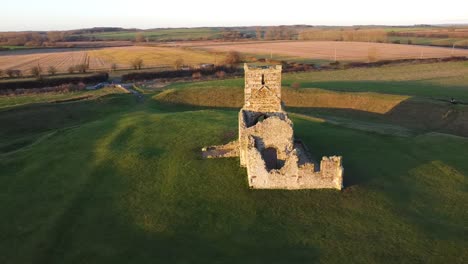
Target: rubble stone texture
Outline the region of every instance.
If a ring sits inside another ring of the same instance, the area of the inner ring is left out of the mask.
[[[239,113],[239,139],[222,146],[203,148],[203,157],[208,158],[234,157],[240,156],[240,165],[247,168],[249,187],[256,189],[313,189],[328,188],[343,189],[343,177],[342,156],[323,157],[319,165],[314,163],[302,142],[294,139],[293,125],[283,108],[281,101],[281,65],[257,66],[245,64],[245,99],[244,106]]]

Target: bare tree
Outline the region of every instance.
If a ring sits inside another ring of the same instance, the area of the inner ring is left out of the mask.
[[[235,51],[230,51],[227,55],[225,62],[227,64],[233,66],[231,65],[235,65],[241,62],[242,60],[242,58],[239,52]]]
[[[145,41],[145,37],[143,33],[141,32],[139,32],[135,34],[135,42],[143,42]]]
[[[110,68],[112,72],[113,71],[116,71],[118,69],[118,65],[116,63],[112,63]]]
[[[276,40],[280,40],[282,37],[282,29],[278,27],[276,27],[276,29],[275,27],[273,31],[274,33],[274,39]]]
[[[51,31],[47,32],[47,37],[50,42],[55,43],[55,42],[63,40],[64,34],[62,32],[58,31]]]
[[[68,67],[68,71],[67,69],[68,73],[73,74],[75,71],[75,66],[72,66]]]
[[[39,78],[40,78],[42,73],[42,69],[39,65],[37,66],[33,66],[30,70],[30,72],[34,77]]]
[[[136,70],[140,70],[142,68],[143,64],[143,59],[139,58],[135,58],[135,59],[131,61],[131,63],[132,67]]]
[[[259,40],[263,39],[262,38],[262,32],[260,27],[256,27],[256,38]]]
[[[8,77],[12,78],[13,77],[20,77],[22,76],[22,72],[21,70],[13,69],[8,69],[7,68],[6,73],[8,76]]]
[[[182,66],[184,64],[184,60],[181,58],[179,58],[175,60],[174,63],[174,68],[177,70],[179,70]]]
[[[88,64],[78,64],[80,65],[76,65],[75,68],[79,73],[86,73],[89,68]]]
[[[48,70],[49,75],[53,75],[52,76],[56,74],[57,72],[57,71],[56,67],[52,66],[50,66],[49,65]]]
[[[8,69],[7,68],[6,73],[8,76],[9,77],[11,78],[14,77],[15,73],[13,72],[16,71],[12,69]]]
[[[274,32],[272,28],[270,27],[266,30],[264,38],[266,40],[273,40],[274,38]]]
[[[4,72],[1,68],[0,71],[0,78],[3,74]]]
[[[242,37],[242,34],[238,31],[227,29],[222,32],[223,40],[236,40]]]

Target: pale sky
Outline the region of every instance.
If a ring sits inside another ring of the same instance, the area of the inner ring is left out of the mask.
[[[291,25],[296,24],[323,25],[355,25],[374,24],[397,25],[428,24],[468,23],[468,0],[446,0],[442,1],[426,0],[340,0],[322,0],[318,1],[308,0],[283,0],[279,1],[269,0],[235,0],[231,1],[183,0],[166,0],[162,1],[150,0],[41,0],[5,0],[0,5],[0,31],[39,30],[61,30],[108,26],[130,28],[187,27],[215,26]]]

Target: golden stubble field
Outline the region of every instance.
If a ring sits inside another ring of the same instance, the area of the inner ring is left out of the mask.
[[[286,56],[311,59],[334,60],[336,55],[336,59],[342,61],[368,61],[370,56],[374,60],[404,59],[419,58],[440,58],[454,56],[468,56],[468,50],[425,46],[396,44],[363,42],[319,41],[287,41],[283,42],[258,42],[236,43],[209,43],[207,42],[203,45],[196,45],[196,48],[203,49],[209,51],[216,51],[220,52],[237,51],[243,53],[270,56]]]
[[[225,56],[218,54],[213,54],[202,51],[196,51],[187,49],[166,47],[151,47],[132,46],[128,47],[117,47],[89,50],[67,51],[62,50],[55,52],[54,51],[34,52],[31,54],[21,54],[13,55],[9,54],[0,56],[0,69],[4,70],[9,69],[16,69],[21,70],[25,75],[33,67],[39,65],[45,72],[50,65],[56,67],[59,72],[66,72],[70,66],[82,64],[89,64],[90,71],[97,70],[109,70],[114,62],[120,69],[130,69],[132,60],[139,58],[143,59],[143,68],[160,67],[171,67],[177,59],[181,58],[186,65],[193,65],[203,63],[213,63],[223,61]]]

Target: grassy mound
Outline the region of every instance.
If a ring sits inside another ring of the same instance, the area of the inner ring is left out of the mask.
[[[466,158],[467,138],[435,133],[417,134],[398,131],[398,123],[388,119],[389,124],[382,123],[381,117],[391,117],[395,110],[411,102],[427,102],[423,96],[401,102],[396,108],[385,114],[353,110],[320,108],[290,108],[302,114],[291,114],[296,136],[302,139],[316,157],[335,154],[344,156],[345,188],[342,192],[331,190],[269,191],[248,189],[245,169],[240,167],[238,159],[201,160],[200,148],[228,142],[236,135],[238,109],[207,109],[177,105],[163,104],[147,95],[145,103],[130,94],[111,94],[95,99],[62,103],[23,104],[0,111],[0,207],[0,263],[230,263],[462,263],[468,258],[466,234],[468,173]],[[206,93],[227,94],[243,81],[239,79],[208,83],[227,91],[222,93],[204,83],[180,84],[155,97],[160,100],[189,92],[197,99],[204,88]],[[300,92],[331,96],[339,93],[325,89],[299,89],[296,101],[302,99]],[[456,90],[457,84],[436,85],[433,91]],[[236,98],[220,97],[216,104],[234,103],[229,107],[235,107]],[[371,96],[393,98],[373,91]],[[428,116],[435,115],[430,108],[424,108]]]
[[[201,160],[199,151],[202,146],[228,142],[230,131],[237,131],[237,110],[191,110],[175,107],[167,108],[154,103],[137,104],[132,95],[114,95],[95,102],[77,102],[36,107],[34,111],[18,107],[22,122],[0,127],[1,145],[16,138],[55,133],[26,148],[13,152],[3,151],[0,161],[0,206],[2,213],[0,220],[0,263],[68,263],[72,262],[103,263],[154,262],[301,263],[308,262],[341,263],[345,262],[368,263],[459,262],[466,257],[465,220],[468,216],[465,209],[468,168],[464,155],[468,146],[466,139],[436,135],[413,137],[399,137],[385,136],[294,117],[296,133],[317,156],[335,154],[344,155],[346,189],[342,192],[328,190],[294,191],[264,191],[248,189],[245,169],[240,168],[238,159]],[[47,113],[51,117],[33,125],[38,116]],[[7,121],[2,113],[0,121]]]

